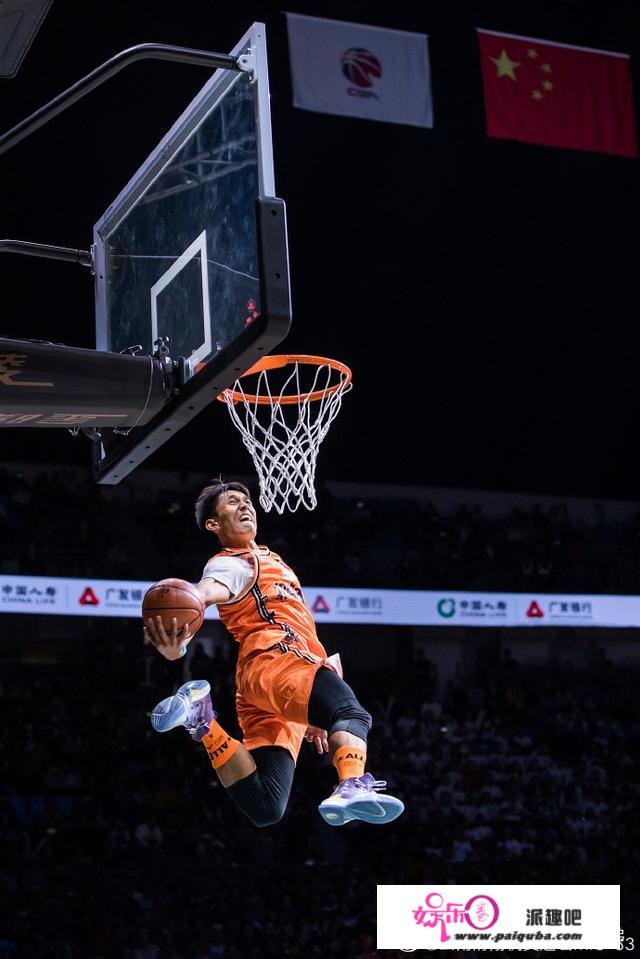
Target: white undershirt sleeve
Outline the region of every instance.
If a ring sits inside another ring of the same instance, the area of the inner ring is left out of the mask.
[[[231,596],[228,602],[232,601],[243,593],[251,584],[255,575],[255,570],[249,562],[241,557],[235,556],[216,556],[207,563],[203,571],[202,578],[211,578],[225,586],[229,589]]]

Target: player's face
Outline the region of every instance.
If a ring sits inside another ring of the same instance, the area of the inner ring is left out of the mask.
[[[231,546],[240,545],[245,545],[253,540],[257,532],[256,512],[249,497],[240,491],[228,490],[221,494],[217,500],[216,516],[206,522],[207,528],[216,533],[222,544]]]

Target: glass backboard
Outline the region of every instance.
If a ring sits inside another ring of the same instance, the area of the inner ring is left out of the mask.
[[[96,298],[96,348],[117,353],[139,347],[142,354],[153,355],[161,340],[172,360],[179,361],[179,392],[145,429],[133,428],[127,435],[106,430],[94,456],[94,472],[98,482],[117,482],[162,443],[287,334],[291,319],[284,205],[275,196],[265,35],[264,26],[255,23],[232,52],[235,57],[244,54],[245,70],[217,70],[95,226]]]

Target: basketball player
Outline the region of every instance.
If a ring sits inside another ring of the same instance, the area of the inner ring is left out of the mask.
[[[230,796],[257,827],[277,823],[284,814],[291,789],[295,765],[303,738],[314,742],[319,752],[328,751],[340,779],[333,793],[319,805],[319,811],[327,823],[338,826],[353,820],[388,824],[403,812],[403,803],[385,792],[386,783],[365,772],[367,737],[373,721],[347,684],[327,662],[327,655],[316,634],[315,625],[295,573],[279,557],[264,546],[256,546],[256,513],[247,489],[241,483],[216,481],[201,492],[196,504],[196,520],[203,532],[215,535],[223,548],[207,562],[197,588],[206,606],[217,604],[220,618],[239,645],[236,679],[236,708],[244,741],[233,739],[218,721],[207,680],[193,680],[182,685],[175,695],[161,701],[152,712],[152,726],[161,733],[181,725],[205,747],[218,778]],[[159,616],[145,620],[144,637],[168,660],[180,659],[192,637],[188,626],[178,629],[176,619],[168,631]]]

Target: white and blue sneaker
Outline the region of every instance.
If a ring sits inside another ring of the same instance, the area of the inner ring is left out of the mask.
[[[362,776],[343,780],[339,782],[331,796],[324,800],[317,809],[328,824],[338,826],[354,820],[359,820],[374,824],[390,823],[401,815],[405,808],[402,801],[385,793],[386,781],[376,780],[371,773],[366,773]]]
[[[210,693],[210,683],[205,680],[192,680],[182,685],[173,696],[166,698],[156,705],[151,715],[151,723],[156,732],[164,732],[183,725],[194,739],[201,741],[208,731],[211,721],[218,716],[213,709]]]

